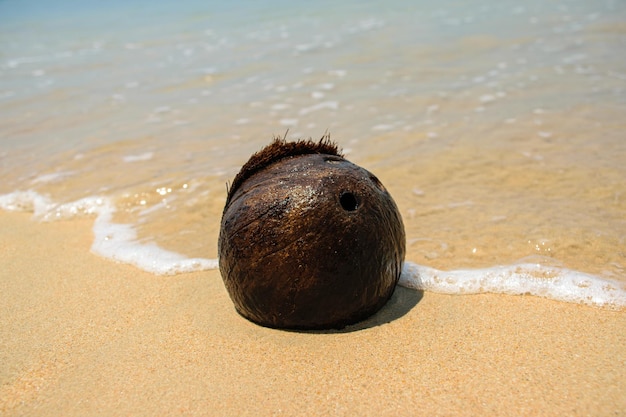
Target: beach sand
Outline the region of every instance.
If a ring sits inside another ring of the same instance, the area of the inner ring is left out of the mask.
[[[85,416],[90,415],[359,415],[364,416],[435,415],[575,415],[614,416],[626,414],[626,313],[535,298],[498,295],[448,296],[398,288],[389,304],[372,319],[340,332],[291,332],[262,328],[237,315],[216,270],[172,276],[156,276],[126,265],[104,260],[90,253],[93,218],[38,224],[28,214],[0,212],[0,249],[3,258],[0,285],[0,414],[4,416],[29,415]]]

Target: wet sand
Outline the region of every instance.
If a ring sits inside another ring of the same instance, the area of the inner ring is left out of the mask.
[[[374,318],[341,332],[286,332],[259,327],[236,315],[217,270],[163,277],[99,258],[88,251],[92,241],[92,219],[39,224],[32,221],[29,214],[0,212],[0,247],[3,267],[0,278],[0,415],[30,415],[394,415],[624,415],[626,411],[626,314],[536,298],[498,295],[447,296],[398,288],[391,302]]]

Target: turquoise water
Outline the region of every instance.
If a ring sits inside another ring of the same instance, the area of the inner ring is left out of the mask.
[[[570,269],[626,282],[626,140],[626,56],[626,3],[617,1],[509,1],[263,2],[124,2],[66,1],[45,2],[6,0],[0,2],[0,188],[4,209],[33,211],[40,221],[107,212],[109,222],[96,222],[95,236],[107,237],[106,225],[124,225],[126,240],[174,252],[186,259],[213,259],[226,186],[249,156],[275,136],[319,138],[328,130],[351,160],[375,172],[397,200],[407,228],[408,261],[441,269],[486,268],[523,262]],[[105,251],[104,255],[126,262],[130,258]]]

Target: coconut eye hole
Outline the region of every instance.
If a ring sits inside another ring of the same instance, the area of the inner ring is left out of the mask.
[[[342,207],[345,211],[353,211],[357,210],[359,206],[359,202],[357,198],[353,193],[347,191],[342,193],[341,194],[339,200]]]

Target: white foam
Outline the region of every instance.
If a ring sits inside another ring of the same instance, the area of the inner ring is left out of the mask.
[[[336,110],[339,108],[339,103],[336,101],[325,101],[308,107],[302,108],[299,112],[300,115],[304,115],[308,114],[312,112],[318,111],[323,109]]]
[[[279,122],[282,126],[297,126],[298,122],[299,122],[298,119],[294,119],[284,118],[285,119],[280,119]]]
[[[44,221],[67,219],[85,215],[96,215],[93,230],[95,238],[91,248],[92,252],[103,257],[119,262],[129,264],[148,272],[161,275],[171,275],[180,273],[213,269],[218,268],[218,259],[190,258],[178,253],[166,250],[153,243],[140,243],[137,239],[137,233],[131,224],[125,224],[113,223],[112,219],[115,209],[111,200],[105,197],[91,196],[70,203],[56,204],[47,197],[30,190],[15,192],[0,196],[0,208],[9,211],[20,211],[33,213],[34,217]]]
[[[560,301],[617,309],[626,307],[626,290],[620,283],[580,272],[561,268],[527,263],[481,269],[443,271],[405,261],[399,283],[404,287],[446,294],[471,294],[490,293],[516,295],[532,295]]]
[[[339,78],[344,77],[347,75],[347,71],[342,69],[334,69],[336,70],[332,70],[328,71],[328,74],[332,76],[341,77]]]
[[[277,103],[271,106],[272,111],[273,110],[285,110],[291,107],[291,105],[287,103]]]
[[[485,94],[481,96],[480,97],[479,99],[481,103],[488,103],[496,100],[496,97],[493,95],[489,94]]]
[[[153,158],[154,154],[153,152],[146,152],[141,154],[133,155],[127,155],[122,157],[123,161],[129,163],[141,161],[145,161],[149,160]]]
[[[563,268],[527,263],[481,269],[443,271],[405,261],[399,283],[403,287],[448,294],[468,294],[491,293],[515,295],[532,295],[562,301],[618,309],[626,307],[626,288],[618,282]],[[137,239],[137,233],[132,225],[112,222],[115,207],[111,200],[105,197],[91,196],[69,203],[57,204],[47,197],[30,190],[0,195],[0,209],[33,213],[34,217],[43,221],[50,221],[84,216],[95,215],[93,230],[95,238],[90,251],[105,258],[132,265],[142,270],[161,275],[167,275],[218,268],[218,259],[189,258],[181,254],[163,249],[154,243],[140,243]]]
[[[218,259],[189,258],[175,252],[165,250],[153,243],[144,244],[137,242],[136,232],[130,224],[117,224],[112,222],[113,210],[99,214],[94,223],[93,229],[95,237],[91,250],[98,255],[123,263],[131,264],[143,270],[160,275],[173,275],[179,273],[189,272],[212,269],[216,269],[218,265]]]
[[[48,174],[44,174],[37,177],[31,181],[31,184],[50,183],[57,182],[67,177],[75,174],[75,171],[61,171],[57,172]]]
[[[7,211],[11,211],[30,212],[36,215],[46,212],[55,206],[50,199],[35,192],[30,190],[28,191],[19,191],[4,195],[0,195],[0,208],[1,208]]]

